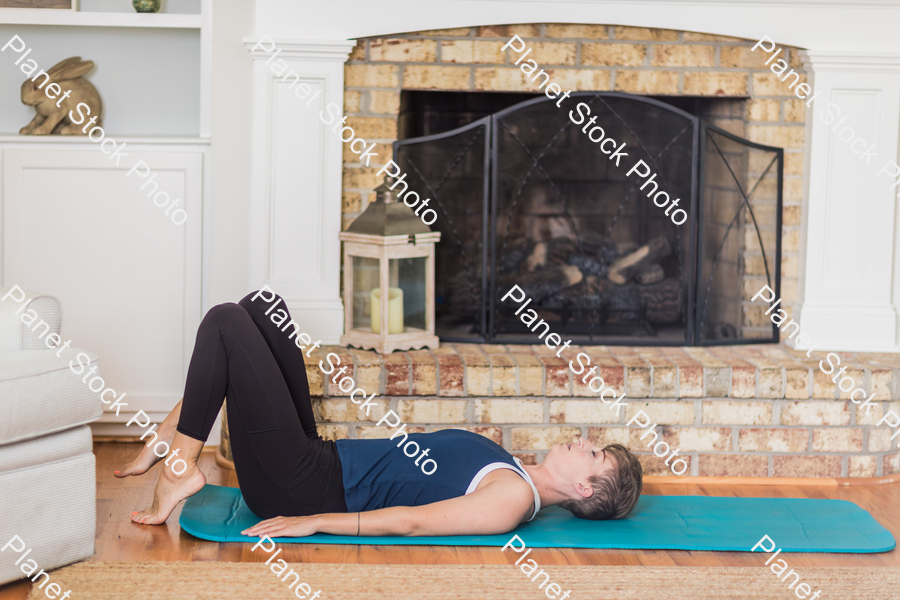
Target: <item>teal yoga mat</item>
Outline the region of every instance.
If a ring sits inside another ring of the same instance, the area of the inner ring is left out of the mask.
[[[839,500],[686,496],[642,496],[633,513],[626,519],[611,521],[591,521],[579,519],[556,507],[542,510],[534,520],[519,527],[514,531],[529,547],[739,551],[748,551],[767,534],[783,552],[873,553],[891,551],[896,545],[893,536],[867,512],[852,502]],[[183,530],[202,539],[221,542],[254,542],[260,539],[240,535],[241,531],[261,520],[245,505],[239,489],[207,485],[196,495],[188,499],[181,513],[180,524]],[[504,546],[512,537],[512,533],[498,535],[474,535],[439,537],[363,537],[320,534],[302,538],[276,538],[279,543],[406,545]]]

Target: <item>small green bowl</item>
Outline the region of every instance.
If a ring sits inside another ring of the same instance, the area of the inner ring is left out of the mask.
[[[160,7],[160,0],[132,0],[133,6],[137,12],[151,13],[155,13],[159,11]]]

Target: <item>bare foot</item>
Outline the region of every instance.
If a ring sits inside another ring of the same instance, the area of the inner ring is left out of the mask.
[[[132,521],[143,524],[163,524],[180,502],[197,493],[205,486],[206,479],[195,463],[192,463],[182,475],[175,475],[171,468],[164,468],[161,472],[154,493],[154,499],[150,508],[132,514]]]
[[[159,461],[166,457],[157,457],[153,452],[151,448],[144,446],[138,456],[119,470],[114,472],[114,476],[118,478],[141,475],[147,471]]]
[[[119,470],[114,472],[115,477],[120,478],[141,475],[145,473],[158,462],[166,457],[159,457],[154,453],[153,448],[160,442],[166,442],[171,447],[175,432],[174,430],[170,432],[164,432],[157,430],[159,437],[155,439],[155,443],[151,445],[144,444],[138,456]]]

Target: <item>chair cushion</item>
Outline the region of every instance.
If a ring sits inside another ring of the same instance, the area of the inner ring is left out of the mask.
[[[3,417],[0,421],[0,446],[68,429],[94,421],[101,416],[103,408],[98,392],[90,391],[88,383],[82,382],[84,375],[78,375],[69,368],[70,361],[78,368],[77,353],[83,352],[89,356],[91,367],[98,361],[96,355],[79,349],[70,348],[60,351],[60,358],[55,350],[31,350],[0,353],[0,401]]]
[[[12,471],[29,468],[72,458],[81,454],[92,453],[92,436],[90,428],[85,426],[75,428],[0,447],[0,476]]]

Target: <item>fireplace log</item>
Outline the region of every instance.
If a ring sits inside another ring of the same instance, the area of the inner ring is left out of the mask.
[[[527,259],[527,269],[529,272],[533,272],[537,269],[545,266],[547,259],[547,244],[543,242],[535,244],[535,245],[530,255]]]
[[[664,271],[661,265],[657,264],[652,264],[647,266],[635,275],[635,281],[642,285],[648,285],[660,282],[665,278]]]
[[[639,248],[633,252],[615,261],[609,268],[608,279],[616,284],[623,285],[635,274],[647,265],[652,264],[671,253],[671,247],[668,241],[663,235],[652,240],[647,244]]]
[[[568,265],[564,266],[556,266],[540,269],[510,277],[504,278],[508,284],[518,284],[535,303],[539,303],[545,299],[557,294],[564,288],[580,283],[583,278],[581,271],[575,266]]]
[[[616,257],[615,244],[607,239],[606,234],[589,231],[580,236],[580,245],[582,253],[587,256],[592,256],[596,257],[607,265],[613,261]]]
[[[564,264],[568,263],[570,258],[579,252],[578,246],[574,240],[566,237],[560,237],[552,239],[548,245],[548,262],[552,264]]]
[[[639,248],[639,245],[631,241],[626,241],[624,242],[618,242],[613,245],[615,252],[615,257],[619,258],[629,254],[635,251]]]
[[[581,282],[583,278],[583,275],[580,270],[576,267],[571,265],[561,267],[561,269],[565,275],[569,285],[574,285]]]
[[[657,283],[649,285],[634,286],[646,304],[646,316],[648,321],[655,323],[671,323],[680,321],[682,317],[682,304],[681,287],[677,278],[669,278]]]

